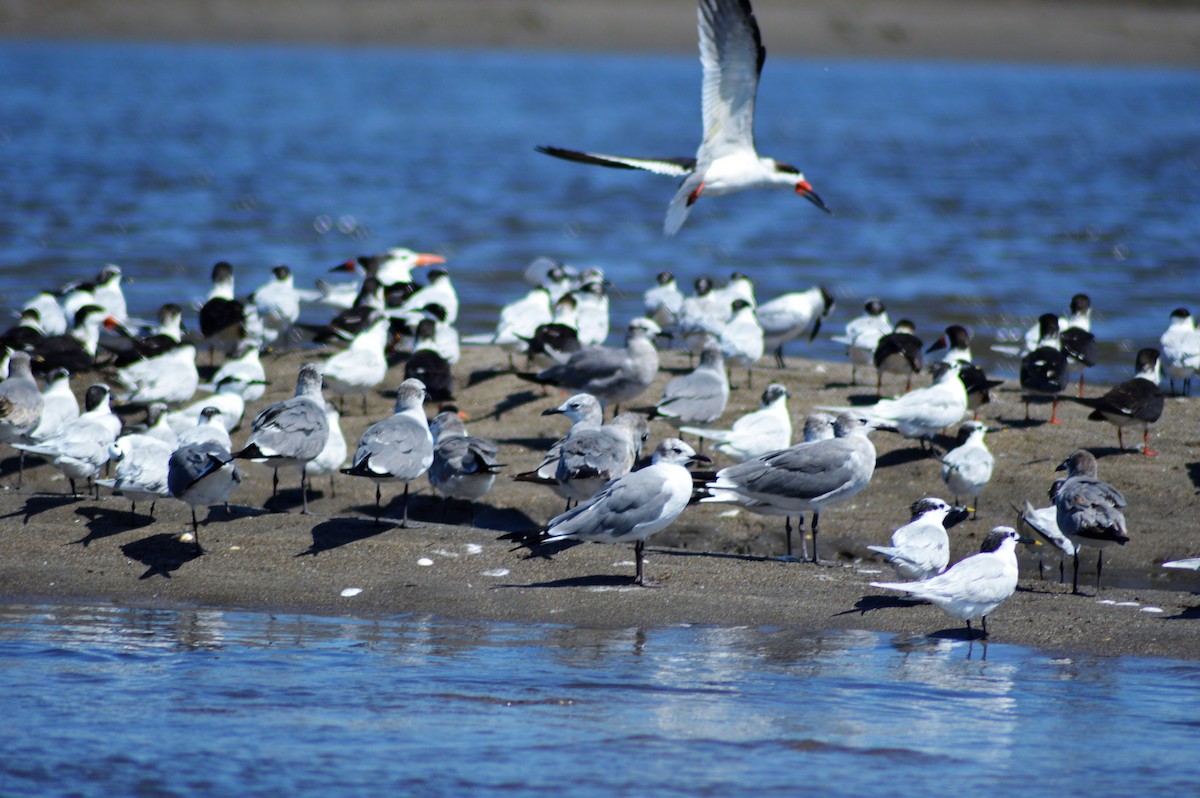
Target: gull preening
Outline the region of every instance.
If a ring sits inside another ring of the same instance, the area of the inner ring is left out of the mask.
[[[568,160],[607,167],[642,170],[683,179],[667,210],[663,233],[673,235],[682,227],[691,209],[701,196],[720,196],[754,188],[788,188],[829,214],[829,209],[800,170],[788,164],[757,154],[753,132],[756,93],[766,52],[762,44],[759,28],[749,0],[701,0],[698,8],[700,53],[703,70],[702,95],[703,137],[695,157],[633,158],[575,151],[556,147],[537,147],[539,152]]]

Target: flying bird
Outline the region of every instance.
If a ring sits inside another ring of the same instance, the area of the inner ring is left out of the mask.
[[[798,168],[758,154],[753,137],[754,108],[759,79],[766,54],[750,0],[701,0],[698,8],[700,53],[703,70],[702,91],[703,138],[695,157],[636,158],[589,153],[548,146],[538,146],[537,151],[567,160],[607,167],[642,170],[683,179],[668,208],[663,232],[670,237],[679,231],[696,201],[702,196],[719,196],[753,188],[790,188],[827,213],[831,212]]]

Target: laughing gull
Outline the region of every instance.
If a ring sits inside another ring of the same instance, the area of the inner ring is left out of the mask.
[[[1182,394],[1190,395],[1191,377],[1200,366],[1200,335],[1193,316],[1187,308],[1180,307],[1173,310],[1170,315],[1169,326],[1160,338],[1163,366],[1170,381],[1170,392],[1175,396],[1175,382],[1178,378],[1182,383]]]
[[[680,439],[668,438],[661,441],[654,450],[651,466],[624,475],[611,481],[594,496],[550,521],[546,528],[535,533],[521,532],[501,536],[500,540],[513,540],[531,548],[546,543],[569,539],[613,543],[634,541],[636,566],[635,585],[647,585],[644,575],[644,549],[646,540],[652,535],[670,526],[686,508],[692,495],[693,478],[686,466],[692,461],[708,461]]]
[[[857,367],[872,364],[875,350],[881,337],[891,332],[893,328],[884,305],[878,299],[870,298],[864,304],[864,313],[847,323],[844,335],[831,337],[834,342],[844,344],[847,348],[847,354],[852,366],[852,384],[857,385]]]
[[[1129,539],[1122,510],[1126,507],[1126,500],[1116,488],[1098,479],[1096,459],[1089,451],[1080,449],[1072,453],[1055,470],[1067,471],[1067,479],[1058,482],[1052,497],[1057,509],[1056,519],[1060,530],[1075,546],[1073,573],[1073,593],[1078,593],[1079,548],[1084,546],[1098,549],[1096,585],[1099,589],[1102,566],[1103,549],[1112,545],[1124,545]]]
[[[923,346],[921,339],[917,337],[915,325],[910,320],[902,319],[897,322],[892,331],[880,337],[873,354],[873,361],[877,371],[877,394],[882,396],[882,377],[884,373],[902,374],[906,379],[906,391],[911,390],[912,376],[922,370],[924,365],[922,350]]]
[[[232,454],[216,443],[210,441],[181,447],[171,454],[168,463],[167,485],[170,495],[188,504],[191,511],[192,523],[191,535],[181,535],[181,540],[193,542],[197,552],[202,553],[203,549],[199,541],[196,508],[227,504],[228,497],[243,480]]]
[[[944,428],[958,423],[967,412],[967,397],[965,387],[959,375],[961,364],[938,363],[933,367],[934,381],[932,385],[914,390],[895,399],[884,399],[871,406],[856,408],[855,411],[872,420],[875,426],[892,428],[907,438],[919,438],[923,447],[927,440]],[[843,412],[849,409],[822,407],[821,409]]]
[[[85,412],[62,428],[58,433],[35,444],[15,443],[14,448],[50,458],[52,462],[68,479],[72,494],[77,496],[76,481],[85,478],[90,486],[109,457],[109,448],[119,435],[122,422],[112,413],[109,403],[110,391],[106,385],[96,384],[89,387],[85,395]]]
[[[943,572],[948,564],[950,547],[947,529],[966,518],[969,512],[967,508],[949,505],[939,498],[924,498],[913,503],[910,508],[911,520],[893,532],[890,539],[891,546],[879,546],[871,545],[866,548],[883,555],[901,578],[914,581],[926,580]]]
[[[325,410],[326,421],[329,431],[325,445],[319,455],[305,464],[305,472],[311,481],[311,477],[329,476],[330,490],[331,497],[336,497],[335,476],[345,464],[347,456],[347,443],[341,428],[339,412],[331,403],[327,403]]]
[[[403,482],[404,486],[401,528],[413,526],[408,519],[409,484],[427,471],[433,460],[433,440],[423,409],[427,388],[420,380],[411,378],[403,381],[398,388],[393,415],[368,427],[361,437],[349,468],[342,469],[343,474],[369,478],[376,484],[375,507],[375,522],[379,525],[381,516],[381,485],[385,482]]]
[[[129,392],[121,398],[124,404],[144,405],[154,402],[178,404],[191,400],[198,389],[200,381],[196,363],[196,349],[191,343],[184,343],[159,355],[141,360],[117,371],[116,378]]]
[[[760,408],[737,419],[730,430],[709,430],[685,426],[680,428],[681,433],[691,434],[716,442],[715,449],[736,462],[741,462],[789,447],[791,443],[792,425],[787,403],[790,394],[784,386],[778,383],[771,383],[762,394]]]
[[[348,348],[331,356],[326,362],[323,371],[324,383],[339,400],[339,410],[344,412],[344,399],[346,395],[357,395],[361,396],[362,414],[367,414],[367,394],[382,382],[387,374],[388,366],[385,351],[389,336],[390,319],[382,314],[375,314],[369,326],[352,339]]]
[[[1011,527],[1001,526],[993,529],[986,540],[984,550],[965,558],[944,572],[927,580],[915,582],[871,582],[872,587],[903,592],[932,603],[949,616],[966,622],[968,634],[972,631],[971,620],[981,619],[983,638],[988,636],[986,618],[1015,591],[1018,581],[1018,567],[1015,550],[1021,536]]]
[[[984,439],[988,429],[986,424],[974,420],[964,422],[959,429],[960,444],[940,458],[942,464],[941,477],[954,496],[956,505],[961,497],[973,497],[974,518],[977,518],[980,492],[992,477],[995,461],[994,456],[987,447]]]
[[[599,405],[592,406],[596,399],[587,394],[577,394],[559,407],[545,411],[543,415],[564,413],[575,422],[559,448],[555,478],[567,498],[582,501],[591,497],[609,481],[631,471],[640,442],[634,439],[640,436],[640,430],[634,424],[630,414],[621,414],[611,424],[599,425],[597,415]]]
[[[702,98],[703,136],[696,156],[653,159],[623,157],[573,151],[555,147],[537,147],[539,152],[568,160],[607,167],[642,170],[683,179],[669,206],[663,228],[666,235],[674,235],[683,225],[693,204],[702,196],[720,196],[751,188],[786,188],[807,199],[826,213],[831,212],[805,177],[796,167],[757,154],[753,137],[754,110],[759,78],[766,54],[750,0],[701,0],[698,10],[701,60],[703,68]]]
[[[656,285],[644,292],[643,297],[644,314],[655,321],[662,329],[669,329],[674,326],[680,312],[684,297],[679,288],[674,274],[669,271],[660,271],[656,277]]]
[[[763,330],[765,348],[774,350],[778,368],[784,368],[783,345],[799,337],[811,326],[808,341],[812,341],[818,334],[823,320],[829,315],[835,304],[834,298],[824,287],[816,286],[805,291],[784,294],[758,306],[756,310],[756,316]]]
[[[223,413],[217,406],[205,406],[195,419],[193,426],[185,429],[178,433],[176,441],[176,448],[207,442],[214,442],[226,450],[232,450],[231,439],[222,418]]]
[[[129,522],[131,526],[136,522],[136,502],[147,501],[151,503],[150,514],[153,519],[157,500],[168,495],[168,462],[175,448],[165,442],[143,434],[131,434],[119,437],[109,448],[109,461],[116,463],[114,479],[96,479],[97,485],[108,488],[130,500]]]
[[[662,397],[655,408],[655,415],[663,417],[674,426],[706,426],[718,420],[724,412],[729,394],[729,384],[720,348],[714,341],[710,341],[701,352],[700,362],[692,372],[673,378],[665,384]]]
[[[564,415],[572,421],[572,430],[575,426],[582,425],[586,428],[599,428],[603,421],[603,411],[597,399],[589,394],[577,394],[569,398],[558,407],[544,410],[541,416]],[[515,481],[530,482],[548,486],[558,495],[568,501],[568,509],[571,497],[566,488],[558,483],[556,476],[562,448],[567,439],[565,435],[552,445],[537,468],[514,476]]]
[[[322,380],[321,368],[317,363],[303,364],[299,372],[294,396],[274,403],[262,410],[252,423],[252,429],[245,445],[234,457],[264,464],[273,469],[273,499],[278,493],[278,469],[290,467],[299,468],[301,475],[302,512],[307,514],[307,479],[304,472],[305,464],[319,455],[325,445],[329,433],[324,411],[326,404],[321,392]]]
[[[659,356],[653,339],[662,329],[649,318],[636,318],[628,324],[625,346],[619,349],[592,347],[582,349],[570,355],[565,361],[532,374],[525,372],[517,374],[523,379],[533,382],[591,394],[604,404],[614,405],[614,413],[619,413],[620,405],[640,396],[650,385],[658,374]]]
[[[730,373],[735,366],[745,367],[747,371],[747,388],[753,388],[753,365],[762,357],[764,349],[764,340],[763,329],[756,317],[754,305],[748,300],[737,298],[731,304],[731,316],[721,331],[718,342]]]
[[[443,523],[450,498],[464,499],[470,503],[471,527],[475,526],[476,502],[490,491],[503,464],[497,461],[498,445],[490,439],[468,435],[464,421],[457,408],[445,405],[429,425],[434,442],[433,459],[428,471],[429,483],[443,498]]]
[[[1098,398],[1077,400],[1094,410],[1087,418],[1094,421],[1106,421],[1115,426],[1118,434],[1118,448],[1124,451],[1123,436],[1123,427],[1141,425],[1143,430],[1142,455],[1156,455],[1149,447],[1149,428],[1161,417],[1165,402],[1164,394],[1159,387],[1160,369],[1158,349],[1144,348],[1137,353],[1135,361],[1135,376],[1115,386]]]
[[[44,398],[32,374],[30,354],[19,351],[10,356],[8,377],[0,383],[0,442],[6,443],[29,442],[31,433],[37,428],[42,419],[44,407]],[[18,489],[23,485],[24,451],[19,453]]]
[[[783,515],[788,518],[788,556],[791,556],[790,516],[812,512],[813,563],[818,562],[817,539],[820,513],[827,507],[854,497],[869,484],[875,468],[876,450],[868,435],[872,426],[864,416],[850,411],[838,416],[834,424],[835,437],[796,445],[717,471],[716,480],[707,484],[709,494],[701,502],[732,503],[763,515]]]

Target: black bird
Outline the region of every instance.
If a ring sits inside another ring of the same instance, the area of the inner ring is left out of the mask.
[[[88,304],[76,311],[72,329],[62,335],[42,337],[26,349],[33,358],[33,371],[37,374],[46,374],[58,368],[66,369],[70,374],[78,374],[93,367],[100,328],[107,316],[106,311],[97,305]]]
[[[213,266],[211,277],[212,286],[205,302],[199,312],[199,325],[202,336],[210,343],[210,363],[213,348],[219,343],[224,350],[230,350],[244,336],[245,310],[244,304],[234,298],[234,278],[232,265],[222,260]]]
[[[432,342],[436,334],[436,323],[431,319],[423,319],[417,326],[414,349],[405,366],[405,379],[416,378],[426,385],[427,400],[437,402],[450,401],[454,399],[454,380],[450,363],[438,352],[423,345],[427,341]]]
[[[182,330],[182,308],[173,302],[162,305],[158,313],[159,325],[156,332],[144,335],[136,335],[111,316],[104,321],[104,328],[119,335],[125,339],[128,346],[115,351],[115,356],[112,364],[118,368],[127,366],[135,362],[164,354],[180,345]]]
[[[44,332],[41,327],[41,315],[35,308],[27,308],[22,311],[17,324],[11,327],[0,335],[0,347],[7,347],[10,351],[23,350],[27,351],[45,336]]]
[[[1143,348],[1137,354],[1135,362],[1135,377],[1120,383],[1099,398],[1086,398],[1077,400],[1094,410],[1087,418],[1097,421],[1107,421],[1117,428],[1119,448],[1124,449],[1122,432],[1124,427],[1141,424],[1143,429],[1143,443],[1142,454],[1151,456],[1157,454],[1149,448],[1149,428],[1160,418],[1164,408],[1165,397],[1159,386],[1160,374],[1159,351],[1152,348]]]
[[[548,350],[567,355],[580,350],[582,346],[579,340],[577,327],[569,323],[553,321],[537,327],[532,337],[527,340],[528,347],[526,352],[529,362],[540,356],[539,362],[545,367],[559,361],[550,355]],[[555,306],[555,314],[558,319],[564,315],[573,320],[577,306],[575,297],[570,292],[559,299]]]
[[[902,319],[896,323],[892,332],[881,336],[874,352],[874,363],[877,370],[877,393],[882,397],[882,374],[886,372],[906,375],[906,392],[911,389],[912,376],[922,370],[924,363],[922,351],[924,343],[915,335],[916,327],[910,320]]]
[[[1059,424],[1056,415],[1058,396],[1065,388],[1069,381],[1068,366],[1068,356],[1058,345],[1059,333],[1057,316],[1047,313],[1039,317],[1039,346],[1022,358],[1019,375],[1020,385],[1027,393],[1024,399],[1026,411],[1025,418],[1029,420],[1029,407],[1034,395],[1052,396],[1052,412],[1048,423]]]

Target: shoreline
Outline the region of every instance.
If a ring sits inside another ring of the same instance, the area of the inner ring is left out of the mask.
[[[0,38],[17,39],[320,44],[346,46],[451,47],[495,49],[695,53],[695,4],[689,0],[604,0],[415,0],[401,4],[362,0],[331,3],[320,0],[193,0],[165,3],[148,0],[110,0],[100,5],[63,0],[0,0]],[[915,60],[1039,62],[1069,64],[1200,66],[1200,4],[1186,0],[1134,3],[1111,0],[817,0],[800,4],[777,0],[757,0],[755,7],[770,54],[793,57]]]
[[[452,525],[467,516],[465,506],[450,507],[450,525],[441,525],[441,506],[423,478],[414,484],[413,517],[424,527],[403,531],[387,520],[399,511],[398,490],[385,485],[385,524],[373,525],[374,484],[339,475],[334,497],[325,479],[314,482],[313,517],[300,516],[296,473],[283,472],[277,513],[260,509],[270,495],[270,470],[247,463],[231,521],[218,507],[201,527],[202,557],[175,537],[191,525],[187,506],[170,499],[158,503],[156,524],[141,505],[131,528],[128,502],[103,490],[101,502],[64,497],[65,481],[49,464],[27,463],[25,491],[14,491],[16,454],[6,449],[0,475],[0,580],[8,603],[66,602],[156,607],[200,607],[363,616],[429,614],[452,620],[549,623],[602,628],[696,624],[788,628],[803,632],[848,628],[965,640],[963,626],[929,605],[912,605],[867,585],[892,572],[867,550],[907,519],[907,504],[923,495],[945,495],[936,462],[896,435],[874,433],[880,460],[872,484],[853,501],[822,514],[821,565],[779,562],[783,539],[780,519],[737,514],[719,506],[694,506],[647,545],[647,576],[662,583],[661,589],[632,588],[632,545],[582,544],[534,558],[496,539],[501,533],[536,527],[562,509],[559,500],[542,487],[511,481],[511,475],[534,467],[565,425],[539,413],[560,398],[491,368],[504,357],[490,347],[466,348],[458,368],[459,399],[472,433],[498,439],[506,468],[479,510],[479,529]],[[973,552],[991,526],[1014,523],[1010,506],[1028,499],[1041,506],[1059,460],[1079,444],[1100,455],[1100,475],[1126,493],[1132,542],[1106,556],[1103,587],[1095,591],[1094,551],[1081,558],[1081,597],[1057,580],[1058,557],[1043,555],[1047,578],[1038,579],[1038,556],[1022,550],[1019,591],[989,618],[990,642],[1015,643],[1059,654],[1130,655],[1200,660],[1200,617],[1200,574],[1161,570],[1161,561],[1200,554],[1200,536],[1174,519],[1197,517],[1195,437],[1200,415],[1194,400],[1171,400],[1154,436],[1157,458],[1116,452],[1112,427],[1086,421],[1087,408],[1064,402],[1061,426],[1019,423],[1023,409],[1015,394],[1001,389],[995,402],[982,408],[981,418],[1010,430],[988,437],[998,468],[980,503],[981,519],[951,529],[952,561]],[[785,373],[762,365],[759,386],[781,377],[796,396],[790,405],[795,418],[816,405],[858,403],[870,390],[847,385],[849,365],[790,358]],[[352,401],[342,427],[352,448],[365,425],[388,415],[403,369],[395,364],[380,391],[372,393],[366,417]],[[317,349],[266,357],[271,387],[246,415],[290,394],[299,363],[317,358]],[[651,404],[665,380],[687,366],[684,354],[664,351],[661,376],[636,406]],[[732,393],[725,424],[757,402],[758,390]],[[668,426],[654,423],[651,441],[670,433]],[[232,435],[236,446],[246,439],[248,421]],[[342,589],[362,588],[357,596],[341,597]],[[1045,419],[1046,408],[1034,406],[1034,419]],[[93,380],[76,379],[80,392]]]

